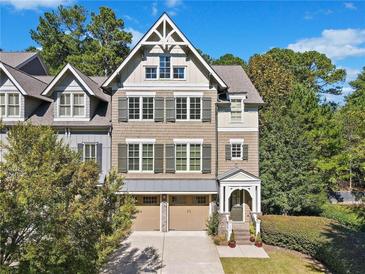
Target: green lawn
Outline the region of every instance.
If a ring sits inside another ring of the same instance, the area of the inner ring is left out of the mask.
[[[284,274],[288,273],[289,274],[295,273],[299,274],[310,273],[325,273],[320,265],[308,257],[302,254],[279,248],[270,247],[264,249],[269,253],[270,259],[237,258],[221,258],[222,265],[226,274],[240,274],[238,273],[252,274],[257,273]]]

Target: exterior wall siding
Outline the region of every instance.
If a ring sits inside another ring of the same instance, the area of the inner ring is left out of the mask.
[[[218,132],[218,144],[219,142],[218,151],[218,175],[226,171],[235,167],[238,167],[256,176],[259,176],[259,152],[258,154],[259,145],[258,140],[259,136],[259,132]],[[225,145],[230,143],[230,139],[237,139],[244,139],[244,144],[248,144],[248,160],[225,160]]]
[[[77,151],[77,145],[80,143],[102,143],[102,175],[106,175],[109,171],[111,167],[110,158],[111,160],[111,138],[108,131],[94,131],[91,129],[88,131],[81,131],[71,130],[70,134],[66,134],[64,130],[60,130],[58,134],[59,139],[62,139],[65,144],[69,145],[71,149]]]
[[[160,122],[146,121],[138,121],[118,122],[118,98],[125,95],[125,91],[118,91],[113,95],[112,104],[112,122],[113,126],[112,161],[112,166],[117,167],[118,163],[118,143],[126,143],[126,138],[156,138],[156,144],[173,144],[173,138],[182,138],[187,139],[196,138],[203,139],[205,144],[212,144],[211,166],[212,170],[210,174],[205,174],[190,172],[178,173],[126,173],[125,177],[129,179],[134,178],[148,178],[169,179],[173,178],[177,179],[190,178],[204,179],[209,178],[215,178],[215,169],[216,163],[214,154],[216,147],[215,120],[214,109],[217,98],[217,91],[204,91],[203,96],[207,97],[211,97],[212,101],[211,110],[212,108],[212,118],[211,122],[193,121]],[[164,92],[160,91],[156,91],[156,97],[173,97],[173,91],[168,91]],[[166,99],[165,101],[165,118],[166,116]],[[164,171],[166,166],[166,162],[164,158]]]
[[[218,128],[258,128],[258,107],[256,106],[250,106],[244,105],[244,109],[242,122],[231,122],[231,109],[228,107],[225,108],[219,107],[218,112]]]

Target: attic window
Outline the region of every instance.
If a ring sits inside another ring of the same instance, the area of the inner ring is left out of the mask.
[[[162,79],[168,79],[170,78],[171,68],[170,56],[168,56],[162,55],[164,56],[160,56],[160,69],[159,67],[160,77]]]
[[[20,115],[20,98],[19,94],[15,93],[10,93],[6,92],[8,93],[0,93],[0,117],[19,117]]]
[[[85,95],[82,93],[63,93],[60,95],[59,102],[59,117],[84,117],[85,115]]]

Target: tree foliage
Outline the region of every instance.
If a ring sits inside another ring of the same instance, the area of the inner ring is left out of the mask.
[[[41,54],[50,68],[51,73],[55,74],[68,62],[74,65],[88,75],[99,75],[101,76],[109,74],[116,69],[129,52],[129,45],[132,39],[132,34],[124,30],[124,21],[117,18],[113,10],[106,7],[99,7],[99,14],[93,13],[88,21],[88,12],[82,6],[76,5],[69,7],[65,7],[61,5],[56,11],[45,12],[43,16],[39,18],[39,23],[36,30],[31,30],[31,36],[42,48]]]
[[[42,127],[26,124],[13,127],[8,133],[8,145],[3,145],[6,152],[4,162],[0,163],[0,271],[11,271],[11,265],[17,264],[19,272],[30,273],[91,273],[98,272],[99,267],[130,226],[134,208],[132,201],[128,196],[116,196],[115,191],[121,187],[122,181],[115,171],[111,172],[103,186],[97,187],[99,172],[97,165],[93,162],[82,163],[79,155],[71,150],[68,146],[57,140],[57,136],[49,127]]]

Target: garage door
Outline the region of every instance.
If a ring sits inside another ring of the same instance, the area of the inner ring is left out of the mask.
[[[209,198],[207,195],[203,196],[197,196],[178,195],[174,196],[170,196],[169,203],[169,230],[184,230],[188,231],[201,230],[206,230],[206,223],[209,213],[209,209],[208,202]]]
[[[145,230],[145,231],[160,230],[160,205],[159,196],[136,196],[137,203],[136,207],[138,211],[133,222],[132,229],[136,231],[140,231]]]

